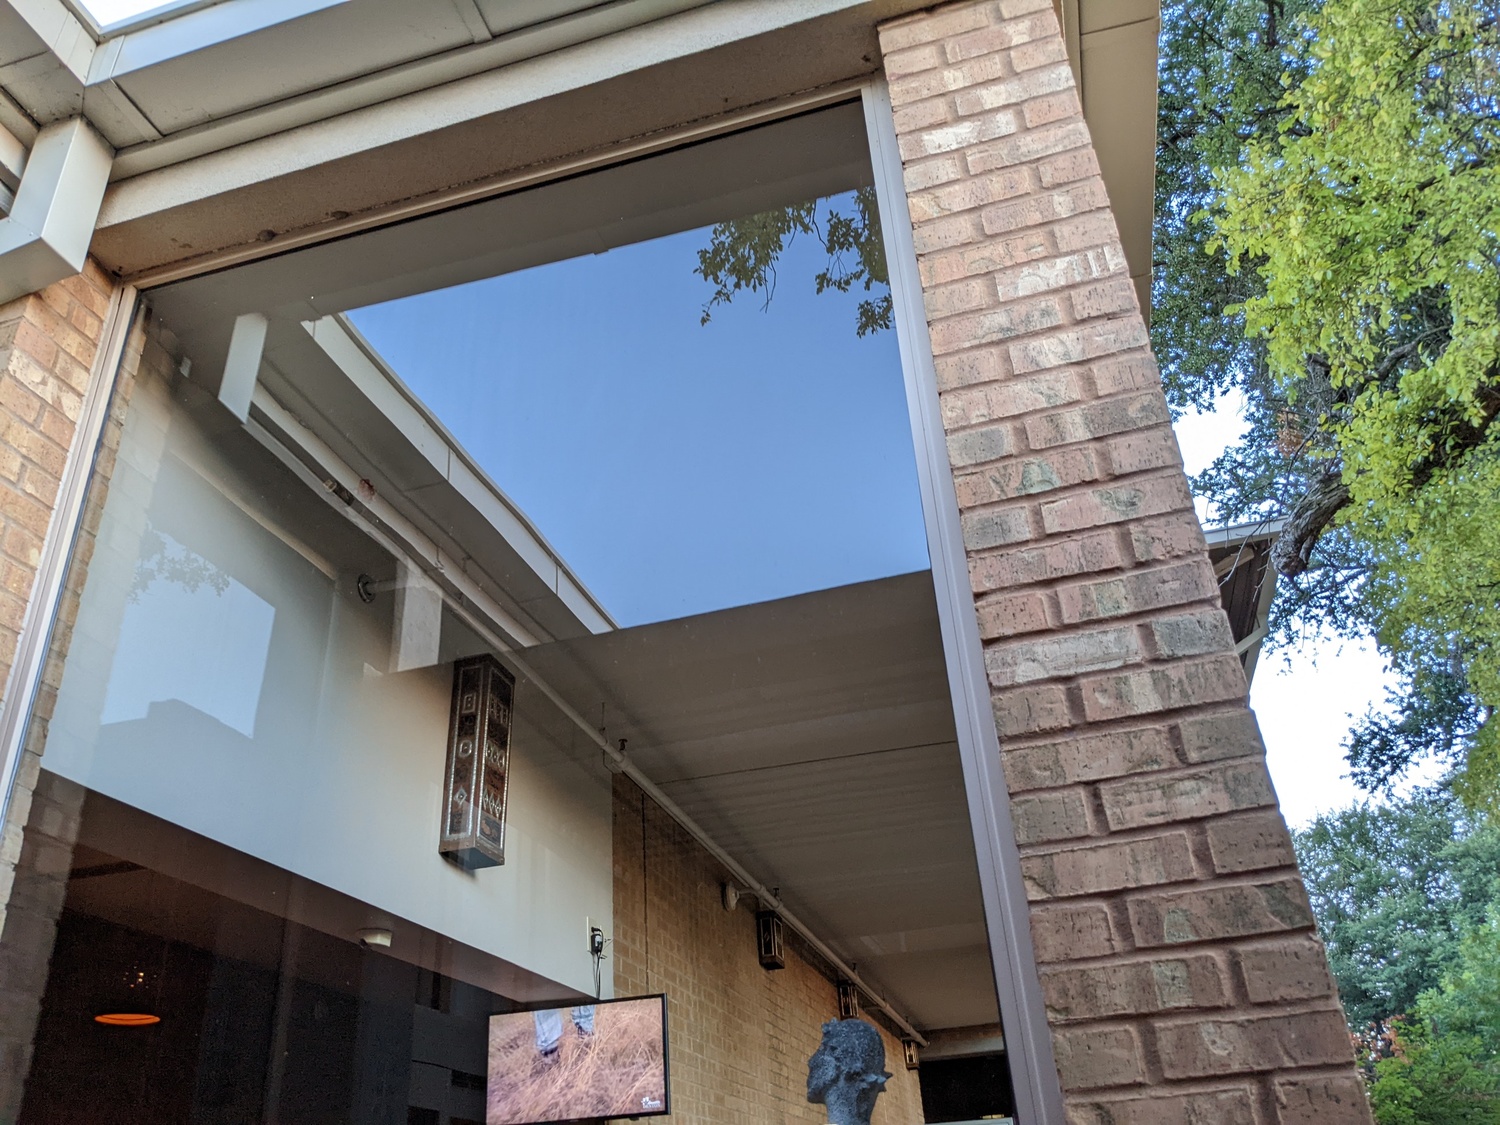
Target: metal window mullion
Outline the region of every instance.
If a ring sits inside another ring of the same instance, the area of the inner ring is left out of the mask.
[[[1026,1125],[1065,1125],[1063,1103],[1030,932],[1029,911],[1013,829],[971,590],[956,495],[939,408],[937,383],[890,100],[885,81],[875,81],[862,93],[914,444],[921,497],[963,772],[987,921],[990,951],[1019,1120]]]
[[[102,333],[38,562],[38,566],[0,706],[0,824],[7,818],[26,738],[79,533],[88,492],[138,302],[136,288],[126,285],[115,292],[104,319]]]

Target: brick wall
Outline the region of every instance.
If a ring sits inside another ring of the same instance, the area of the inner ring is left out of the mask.
[[[63,902],[83,793],[79,787],[55,778],[44,784],[39,765],[113,468],[132,387],[143,364],[167,377],[172,369],[167,342],[158,330],[149,341],[138,325],[127,346],[84,513],[9,807],[5,810],[0,865],[0,1122],[12,1120],[19,1106],[59,913]],[[0,341],[8,340],[11,352],[0,376],[0,460],[17,453],[0,482],[0,511],[5,519],[4,556],[6,595],[20,599],[5,611],[5,672],[8,676],[19,625],[31,588],[67,445],[71,441],[109,296],[103,276],[93,270],[0,309]],[[24,569],[25,587],[11,585],[11,577]],[[33,519],[42,524],[33,541],[27,528]],[[29,550],[24,559],[15,554],[21,545]],[[10,537],[20,527],[29,537]],[[11,476],[11,464],[19,464],[19,475]]]
[[[114,285],[91,260],[83,273],[0,307],[0,686],[8,683],[21,628],[32,593],[44,541],[99,343]],[[22,764],[12,805],[0,836],[0,928],[21,844],[21,826],[25,822],[34,772]]]
[[[668,995],[672,1113],[666,1120],[689,1125],[757,1125],[826,1122],[822,1107],[806,1103],[806,1061],[819,1044],[822,1023],[837,1016],[836,987],[811,964],[789,948],[786,969],[762,970],[757,959],[753,905],[726,912],[721,899],[722,871],[711,857],[626,777],[616,776],[613,802],[614,930],[611,952],[616,995],[664,992]],[[916,1073],[904,1069],[899,1041],[882,1028],[892,1078],[877,1104],[873,1125],[908,1125],[923,1121]]]
[[[1070,1121],[1084,1125],[1370,1121],[1343,1019],[1264,763],[1264,752],[1192,504],[1153,359],[1050,0],[992,0],[946,5],[880,28],[948,442],[1049,1018]]]

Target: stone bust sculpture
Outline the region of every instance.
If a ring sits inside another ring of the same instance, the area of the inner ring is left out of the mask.
[[[884,1070],[885,1058],[884,1044],[876,1028],[862,1019],[830,1020],[822,1026],[822,1044],[809,1060],[807,1097],[810,1103],[826,1105],[829,1125],[869,1125],[876,1100],[891,1075]]]

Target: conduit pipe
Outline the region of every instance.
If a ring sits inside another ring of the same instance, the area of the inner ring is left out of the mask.
[[[446,588],[456,580],[452,573],[416,552],[379,526],[386,522],[357,498],[358,475],[261,387],[256,389],[247,430],[329,504],[398,561],[428,575],[438,584],[445,604],[487,643],[505,656],[519,674],[536,686],[605,756],[611,769],[631,779],[766,908],[771,909],[836,971],[851,982],[908,1037],[925,1047],[927,1038],[785,905],[778,895],[750,873],[549,684],[522,658],[514,644],[469,607],[488,601],[477,587],[456,595]],[[268,420],[283,436],[266,429],[254,415]],[[493,607],[497,620],[509,619],[500,606]],[[327,487],[329,480],[340,486],[337,492]],[[293,442],[299,449],[288,448],[283,442]]]

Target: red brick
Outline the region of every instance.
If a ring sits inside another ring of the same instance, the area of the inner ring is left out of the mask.
[[[1057,590],[1062,621],[1070,623],[1086,622],[1208,600],[1218,601],[1217,582],[1205,558],[1165,566],[1126,572],[1118,576],[1064,586]],[[1191,655],[1173,652],[1168,655]]]
[[[1051,297],[1039,297],[1026,302],[1017,302],[978,313],[950,317],[933,323],[930,332],[934,355],[939,355],[965,348],[1036,333],[1060,325],[1063,321],[1063,313],[1056,299]],[[979,300],[991,299],[987,294]]]
[[[1019,71],[1025,71],[1051,63],[1065,62],[1067,58],[1066,48],[1060,40],[1040,40],[1019,46],[1011,50],[1009,57],[1012,66]]]
[[[1037,961],[1047,963],[1103,957],[1117,952],[1123,947],[1115,934],[1108,909],[1100,904],[1036,904],[1030,910],[1031,929]]]
[[[1070,724],[1071,718],[1064,689],[1057,685],[1041,684],[992,694],[992,705],[999,733],[1003,738],[1063,728]]]
[[[1133,479],[1129,482],[1097,488],[1045,503],[1041,507],[1042,524],[1048,534],[1059,534],[1114,523],[1119,523],[1181,509],[1191,509],[1192,502],[1186,480],[1180,473],[1169,476]]]
[[[1057,93],[1038,97],[1024,103],[1022,108],[1023,118],[1027,127],[1035,127],[1071,117],[1076,117],[1081,111],[1076,91],[1071,88]]]
[[[1235,954],[1248,997],[1255,1005],[1318,999],[1331,995],[1334,988],[1324,947],[1312,934],[1273,942],[1239,946]]]
[[[1146,520],[1132,525],[1130,532],[1132,554],[1137,562],[1160,561],[1187,556],[1203,557],[1206,550],[1201,527],[1194,512],[1184,511],[1163,518]]]
[[[1113,213],[1107,210],[1096,210],[1057,223],[1053,229],[1053,237],[1060,251],[1065,253],[1119,242],[1119,236]],[[1134,311],[1133,301],[1117,311]],[[1092,316],[1103,315],[1092,311],[1086,314]]]
[[[1225,655],[1194,661],[1184,661],[1132,671],[1102,675],[1085,680],[1083,686],[1084,714],[1089,721],[1104,721],[1230,700],[1242,700],[1246,692],[1243,670],[1236,656]]]
[[[1314,920],[1300,879],[1290,876],[1253,883],[1221,884],[1187,890],[1147,894],[1132,898],[1128,907],[1136,944],[1143,948],[1236,938],[1310,928]]]
[[[949,181],[958,177],[961,172],[937,181],[926,190],[913,190],[910,172],[907,177],[909,211],[913,222],[918,223],[953,213],[974,210],[1028,193],[1033,186],[1028,169],[1010,169],[980,177],[963,179],[955,183]],[[956,158],[946,157],[941,160],[952,162],[956,167]],[[933,164],[922,164],[918,168],[928,168]]]
[[[1185,957],[1079,967],[1050,968],[1040,975],[1050,1018],[1059,1020],[1108,1019],[1185,1008],[1224,1008],[1231,1000],[1227,970],[1214,954],[1198,954]]]
[[[1341,1073],[1332,1075],[1299,1076],[1277,1080],[1274,1085],[1276,1125],[1329,1125],[1332,1121],[1344,1125],[1371,1125],[1373,1120],[1365,1085],[1352,1073]]]
[[[988,646],[983,655],[990,683],[998,687],[1007,687],[1040,680],[1071,677],[1090,672],[1122,667],[1140,660],[1140,649],[1135,630],[1129,626],[1080,632],[1059,632],[1042,637],[1010,640]]]
[[[1156,1091],[1144,1097],[1071,1100],[1068,1109],[1068,1125],[1259,1125],[1254,1109],[1256,1095],[1253,1088],[1241,1086],[1230,1089],[1179,1093]]]
[[[1095,151],[1091,148],[1079,149],[1059,154],[1039,162],[1036,169],[1042,186],[1048,188],[1099,175],[1100,171]]]
[[[971,584],[976,592],[1025,585],[1090,572],[1111,570],[1121,565],[1118,541],[1109,531],[1087,533],[1043,545],[1015,549],[970,560]]]
[[[1023,858],[1022,866],[1028,897],[1036,900],[1093,895],[1192,880],[1196,875],[1187,833],[1171,832],[1165,834],[1083,847],[1071,848]]]
[[[972,87],[957,94],[953,100],[958,115],[966,117],[1018,106],[1032,99],[1065,91],[1071,93],[1075,87],[1071,71],[1065,62],[1058,65]]]
[[[1353,1053],[1348,1031],[1341,1012],[1333,1009],[1289,1014],[1160,1022],[1154,1029],[1163,1075],[1172,1080],[1300,1067],[1333,1065],[1352,1061]]]
[[[1092,831],[1086,793],[1079,788],[1011,799],[1011,810],[1016,841],[1022,845],[1088,836]]]
[[[1115,831],[1209,817],[1274,804],[1275,798],[1262,758],[1237,760],[1207,768],[1116,782],[1100,786],[1100,794],[1109,828]]]
[[[1296,862],[1290,836],[1281,813],[1275,809],[1235,817],[1215,819],[1206,826],[1206,834],[1215,870],[1225,874],[1294,866]]]
[[[1080,362],[1109,354],[1147,346],[1148,337],[1143,323],[1138,317],[1100,322],[1057,333],[1039,340],[1011,346],[1011,360],[1014,371],[1021,373]]]
[[[1085,441],[1164,423],[1169,416],[1164,399],[1160,393],[1147,393],[1129,397],[1108,399],[1075,406],[1026,420],[1027,443],[1031,449],[1044,449],[1059,445]]]
[[[1055,1057],[1063,1089],[1070,1090],[1145,1084],[1147,1076],[1140,1039],[1135,1029],[1128,1027],[1088,1028],[1055,1032],[1053,1037]]]
[[[1024,459],[1012,457],[977,472],[954,478],[960,508],[966,508],[1032,495],[1099,479],[1100,475],[1093,451],[1084,447],[1052,451],[1045,456]]]
[[[1113,778],[1174,767],[1177,763],[1166,731],[1159,726],[1078,736],[1066,740],[1006,749],[1003,760],[1012,792]]]
[[[1050,191],[987,207],[982,214],[983,227],[987,234],[1007,234],[1024,228],[1040,226],[1108,206],[1101,181],[1092,180],[1065,190]],[[1077,248],[1065,248],[1059,245],[1059,249],[1067,249],[1070,254]],[[1054,227],[1054,239],[1058,231]]]
[[[1130,312],[1137,310],[1137,298],[1134,284],[1128,279],[1119,279],[1085,286],[1072,292],[1070,296],[1073,318],[1078,321]],[[1054,237],[1061,249],[1069,249],[1060,232],[1055,230]],[[1109,246],[1115,243],[1106,237],[1100,240],[1100,246]]]
[[[1241,708],[1182,719],[1178,728],[1185,758],[1191,762],[1211,761],[1244,756],[1264,756],[1264,746],[1253,711]]]
[[[983,639],[992,639],[1039,631],[1051,627],[1047,616],[1045,599],[1038,593],[1027,593],[995,595],[981,600],[976,604],[979,620],[980,634]]]

